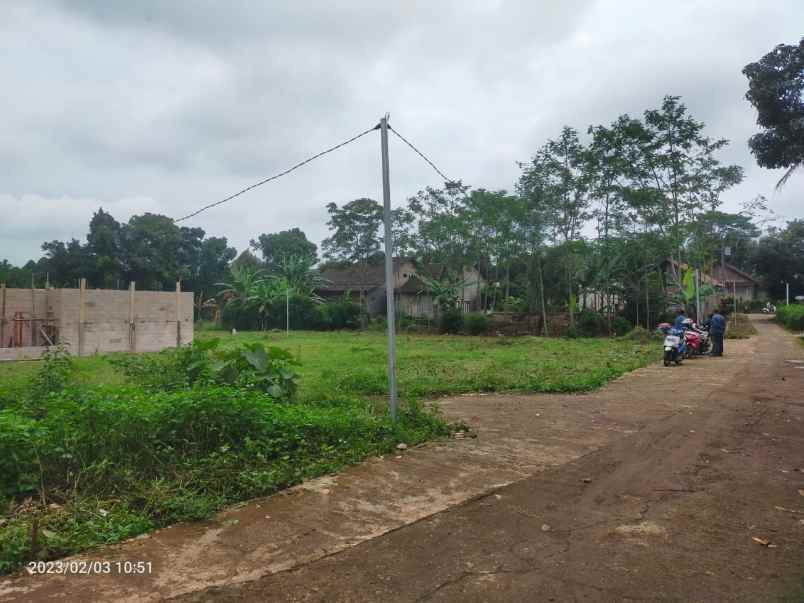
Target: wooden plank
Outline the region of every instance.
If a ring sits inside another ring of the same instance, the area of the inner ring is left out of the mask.
[[[176,295],[175,299],[176,317],[176,348],[181,347],[181,282],[177,280],[176,285]]]
[[[79,307],[78,312],[79,316],[78,329],[78,357],[83,356],[85,342],[84,341],[85,338],[84,325],[86,317],[85,312],[85,304],[86,282],[86,278],[81,278],[79,281]]]
[[[4,340],[5,336],[6,314],[6,283],[0,283],[0,347],[5,347],[6,343]]]
[[[136,352],[136,336],[135,313],[134,314],[135,306],[135,294],[136,286],[134,281],[129,282],[129,312],[128,316],[129,332],[129,348],[131,352]]]

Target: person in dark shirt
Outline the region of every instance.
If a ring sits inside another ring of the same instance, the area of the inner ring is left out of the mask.
[[[722,314],[717,310],[712,316],[711,319],[709,332],[712,339],[712,356],[723,356],[723,342],[726,329],[726,320]]]
[[[687,319],[684,308],[681,308],[677,311],[677,315],[674,321],[673,327],[676,329],[682,330],[685,328],[684,321]]]

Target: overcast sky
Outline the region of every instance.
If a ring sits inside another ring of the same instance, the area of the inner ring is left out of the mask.
[[[0,255],[18,264],[40,256],[42,240],[84,238],[91,215],[101,205],[121,222],[144,210],[178,217],[248,185],[371,126],[387,111],[393,126],[431,156],[447,175],[476,187],[513,189],[522,162],[566,123],[584,131],[589,124],[609,123],[622,113],[637,115],[660,104],[663,94],[678,94],[711,135],[733,141],[720,158],[745,167],[745,182],[724,196],[726,210],[762,193],[780,216],[804,218],[804,173],[795,174],[781,194],[772,190],[781,173],[757,167],[745,142],[756,129],[754,109],[743,99],[747,85],[741,69],[780,43],[796,43],[804,31],[804,3],[800,0],[651,1],[637,0],[480,0],[379,2],[372,0],[305,2],[106,0],[3,1],[0,9]],[[326,202],[343,203],[358,197],[381,198],[379,136],[374,133],[317,162],[185,223],[227,238],[240,251],[258,234],[299,226],[317,243],[326,235]],[[392,203],[398,205],[422,187],[440,184],[437,175],[407,148],[391,138]]]

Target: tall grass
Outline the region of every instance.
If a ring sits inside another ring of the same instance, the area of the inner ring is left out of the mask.
[[[800,304],[793,304],[791,305],[780,305],[776,311],[776,320],[789,330],[799,332],[804,331],[804,305]]]

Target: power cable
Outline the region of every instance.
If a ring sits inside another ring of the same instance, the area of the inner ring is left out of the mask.
[[[281,172],[264,179],[241,190],[225,198],[205,206],[191,213],[180,218],[174,219],[174,223],[180,222],[198,215],[207,210],[227,202],[249,191],[288,174],[314,160],[349,144],[369,133],[378,129],[381,126],[377,125],[356,135],[349,139],[316,154],[304,160]]]
[[[454,183],[455,181],[449,178],[426,156],[408,140],[389,125],[388,129],[392,131],[396,136],[406,144],[434,169],[433,170],[441,176],[446,183]]]

